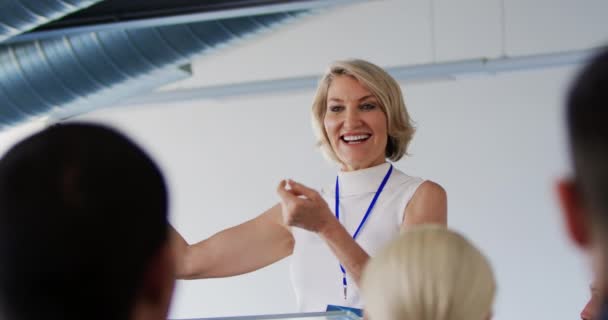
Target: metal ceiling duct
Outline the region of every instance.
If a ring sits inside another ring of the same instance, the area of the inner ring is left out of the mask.
[[[0,42],[1,42],[11,37],[25,32],[74,12],[90,6],[102,0],[2,0],[0,3]]]
[[[0,46],[0,129],[36,117],[51,114],[56,118],[69,117],[132,95],[134,91],[151,90],[162,84],[163,72],[171,71],[175,73],[178,66],[187,64],[194,55],[204,54],[218,48],[268,30],[307,14],[307,10],[294,11],[189,23],[185,24],[134,29],[106,30],[20,43],[11,43]]]

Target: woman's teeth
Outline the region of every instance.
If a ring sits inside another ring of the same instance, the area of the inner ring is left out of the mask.
[[[362,142],[370,137],[370,135],[366,134],[362,135],[358,135],[344,136],[342,138],[345,142],[350,143],[358,143]]]

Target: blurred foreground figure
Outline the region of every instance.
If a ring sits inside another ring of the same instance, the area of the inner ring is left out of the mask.
[[[89,124],[67,124],[50,127],[22,141],[12,148],[0,161],[0,319],[23,320],[141,319],[154,320],[166,319],[174,284],[174,263],[167,236],[167,192],[164,179],[159,169],[146,153],[123,135],[106,127]]]

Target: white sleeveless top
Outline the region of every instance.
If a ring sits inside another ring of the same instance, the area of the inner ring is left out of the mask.
[[[355,281],[350,278],[347,270],[348,295],[345,301],[342,280],[342,274],[338,261],[327,244],[317,234],[295,227],[291,229],[295,240],[294,250],[291,259],[291,275],[299,312],[314,312],[325,311],[328,304],[359,308],[363,306]],[[392,173],[367,220],[355,241],[371,256],[398,235],[404,216],[405,209],[416,190],[424,180],[420,178],[408,176],[394,167]],[[355,232],[361,221],[390,165],[388,162],[374,167],[350,172],[339,172],[340,186],[340,221],[351,235]],[[335,182],[321,190],[321,194],[334,214],[335,198]]]

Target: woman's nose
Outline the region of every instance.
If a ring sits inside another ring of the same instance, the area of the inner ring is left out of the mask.
[[[355,108],[349,108],[346,113],[345,122],[345,127],[350,128],[355,128],[361,125],[361,118],[359,113],[357,109]]]

